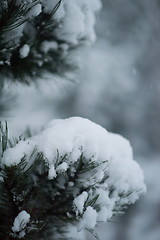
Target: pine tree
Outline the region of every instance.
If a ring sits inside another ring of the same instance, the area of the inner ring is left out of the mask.
[[[9,138],[7,122],[0,122],[0,240],[25,239],[50,240],[57,239],[84,239],[83,230],[86,229],[98,238],[94,229],[101,222],[105,222],[115,215],[122,214],[127,207],[138,199],[145,191],[145,185],[143,181],[143,174],[139,166],[133,159],[132,150],[128,141],[121,136],[108,132],[100,126],[86,119],[75,117],[63,120],[54,120],[45,127],[42,132],[33,136],[28,129],[17,138]],[[95,41],[94,24],[94,15],[101,5],[99,0],[64,1],[38,0],[2,0],[0,4],[0,63],[1,99],[3,104],[3,85],[6,81],[19,82],[23,84],[37,84],[41,77],[45,81],[48,76],[63,75],[66,79],[70,78],[70,74],[78,67],[73,54],[78,48]],[[4,111],[4,106],[0,103],[0,113]]]

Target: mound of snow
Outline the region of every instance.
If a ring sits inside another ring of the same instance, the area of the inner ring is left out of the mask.
[[[72,188],[73,200],[73,207],[76,217],[79,221],[79,229],[86,228],[92,228],[96,225],[97,221],[106,221],[116,214],[120,213],[124,210],[123,207],[135,202],[146,190],[142,171],[139,165],[133,159],[133,155],[131,146],[128,140],[117,134],[110,133],[97,124],[90,121],[90,120],[78,117],[74,117],[64,120],[54,120],[39,134],[25,141],[21,141],[13,148],[6,150],[2,159],[2,163],[9,166],[11,165],[18,164],[25,155],[28,162],[28,168],[34,160],[34,159],[30,157],[35,146],[40,153],[41,151],[48,162],[49,169],[48,174],[48,178],[52,180],[59,179],[58,176],[62,175],[67,171],[74,176],[78,164],[82,156],[85,166],[92,166],[89,170],[81,172],[78,176],[78,182],[68,183],[68,187]],[[59,186],[62,184],[60,181]],[[59,162],[57,164],[57,158]]]

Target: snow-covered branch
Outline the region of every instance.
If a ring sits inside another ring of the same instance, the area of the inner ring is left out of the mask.
[[[101,7],[100,0],[79,0],[25,0],[21,1],[17,0],[12,1],[4,0],[0,4],[0,70],[4,78],[8,77],[16,79],[20,81],[30,81],[39,77],[44,77],[45,73],[63,74],[77,68],[77,64],[75,64],[75,60],[71,59],[70,54],[77,48],[84,45],[93,43],[96,37],[94,28],[95,22],[95,14]]]
[[[139,166],[133,159],[132,149],[128,140],[119,135],[108,132],[100,126],[86,119],[75,117],[64,120],[54,120],[39,134],[28,139],[19,141],[16,145],[11,148],[6,149],[1,159],[2,178],[1,185],[9,181],[11,186],[10,189],[13,195],[14,202],[19,210],[19,215],[23,210],[30,214],[30,221],[27,229],[26,222],[24,233],[28,233],[35,227],[35,223],[44,222],[45,224],[43,232],[49,234],[54,235],[58,228],[63,226],[62,221],[66,224],[71,222],[80,230],[87,229],[93,231],[98,222],[107,222],[112,216],[123,213],[127,206],[134,203],[146,190],[143,178],[143,174]],[[11,178],[11,171],[14,177]],[[12,235],[13,227],[10,230]]]

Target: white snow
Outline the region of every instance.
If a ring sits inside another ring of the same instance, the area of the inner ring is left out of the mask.
[[[20,55],[20,58],[26,58],[29,54],[30,50],[30,46],[28,44],[24,44],[22,48],[21,47],[19,51]]]
[[[137,191],[145,191],[145,187],[143,183],[144,179],[142,171],[137,163],[133,160],[133,156],[132,149],[128,141],[122,137],[116,134],[110,133],[111,145],[112,151],[112,155],[110,160],[110,164],[108,167],[108,172],[109,176],[113,176],[108,179],[108,185],[111,186],[115,186],[117,190],[117,194],[120,193],[125,193],[130,192],[128,191],[134,192],[137,187]],[[131,194],[128,198],[131,202],[135,202],[136,198],[138,198],[138,194]]]
[[[112,208],[106,207],[102,207],[100,211],[98,213],[97,221],[101,222],[105,222],[112,217],[113,213],[111,209]]]
[[[31,141],[22,141],[22,140],[13,148],[8,148],[4,153],[2,160],[1,159],[2,164],[4,164],[8,166],[15,165],[17,164],[26,156],[27,159],[32,152],[35,146],[35,145],[36,144]]]
[[[88,194],[85,190],[83,193],[82,191],[82,195],[81,193],[78,197],[75,198],[73,203],[74,203],[76,210],[78,210],[77,213],[77,215],[79,211],[82,215],[83,211],[85,202],[87,200]]]
[[[51,165],[54,164],[53,159],[57,159],[57,150],[58,150],[60,158],[67,154],[68,158],[68,164],[72,164],[72,163],[77,161],[82,153],[85,158],[91,161],[98,162],[102,162],[106,160],[109,160],[110,156],[110,152],[109,135],[105,129],[98,125],[92,122],[87,119],[85,119],[78,117],[68,118],[70,119],[60,120],[54,120],[50,122],[50,123],[42,133],[32,138],[36,143],[39,150],[43,152],[45,156],[48,160]]]
[[[90,120],[78,117],[73,117],[68,119],[51,121],[41,133],[25,141],[21,141],[13,148],[6,150],[2,159],[2,164],[11,165],[19,163],[25,154],[29,167],[34,159],[29,157],[31,154],[32,150],[36,145],[38,151],[43,153],[48,162],[49,168],[48,178],[51,179],[58,178],[59,174],[66,172],[69,167],[74,177],[75,169],[74,164],[79,161],[80,156],[82,155],[85,164],[93,163],[98,165],[95,169],[79,174],[78,186],[74,183],[68,186],[75,188],[90,189],[85,191],[80,194],[81,191],[74,192],[73,207],[78,220],[81,214],[80,224],[80,228],[86,227],[91,229],[95,226],[97,221],[106,221],[112,217],[114,210],[121,211],[120,207],[125,204],[134,203],[146,190],[142,171],[138,164],[133,159],[132,149],[129,141],[120,135],[107,132],[104,128],[95,123],[91,122]],[[89,195],[89,200],[91,200],[98,196],[96,203],[99,207],[99,211],[95,211],[94,206],[88,206],[85,211],[84,205]],[[63,186],[62,178],[59,184]],[[92,188],[94,185],[94,191]]]
[[[41,45],[41,49],[44,53],[48,53],[48,51],[53,50],[57,50],[58,46],[58,43],[54,41],[43,41]]]
[[[62,23],[58,29],[57,30],[56,34],[59,39],[67,41],[69,44],[76,45],[82,40],[86,42],[87,43],[91,43],[95,41],[95,33],[94,29],[95,21],[95,12],[97,12],[101,7],[101,2],[98,0],[80,0],[82,1],[76,0],[68,0],[63,2],[62,2],[54,17],[58,21],[62,21]]]
[[[80,221],[79,228],[80,230],[85,228],[88,229],[94,229],[95,226],[97,222],[97,215],[98,217],[96,210],[89,206],[89,208],[88,206],[82,217],[82,220]]]
[[[57,177],[57,172],[56,174],[55,166],[53,165],[51,166],[50,167],[48,177],[49,179],[53,179],[53,178]]]
[[[14,220],[12,228],[12,231],[15,233],[19,233],[19,234],[18,238],[22,238],[25,234],[25,230],[23,229],[25,229],[27,224],[28,224],[30,220],[30,216],[24,209],[23,212],[22,210]]]
[[[38,16],[42,11],[42,6],[39,2],[39,4],[37,4],[31,8],[31,9],[27,15],[27,17],[31,18],[34,17]]]
[[[61,163],[63,164],[58,165],[58,167],[56,169],[57,172],[61,172],[62,174],[62,172],[66,172],[69,167],[67,163],[65,162]]]

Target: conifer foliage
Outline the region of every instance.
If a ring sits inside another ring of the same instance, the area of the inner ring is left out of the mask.
[[[0,70],[3,77],[10,77],[14,80],[29,82],[29,80],[44,76],[44,72],[62,74],[76,68],[76,66],[69,56],[76,48],[87,42],[93,42],[95,37],[93,28],[94,24],[94,12],[98,10],[101,4],[97,0],[97,4],[86,11],[87,6],[84,2],[80,3],[73,1],[69,1],[55,0],[51,1],[47,0],[2,0],[0,4]],[[89,25],[87,28],[87,18],[89,21]]]
[[[21,239],[33,240],[84,239],[83,233],[86,229],[98,238],[94,228],[101,222],[106,222],[113,216],[122,214],[127,207],[135,202],[146,190],[143,178],[143,174],[140,167],[133,159],[132,149],[128,140],[119,135],[111,133],[87,119],[74,117],[63,120],[53,120],[39,133],[33,136],[29,130],[17,138],[9,138],[7,122],[0,122],[0,239],[7,240]],[[0,4],[0,79],[2,87],[6,79],[23,83],[31,83],[41,77],[49,76],[64,75],[75,68],[74,57],[71,53],[76,51],[78,47],[94,42],[96,37],[94,32],[95,14],[100,8],[102,3],[98,0],[2,0]],[[0,105],[0,112],[4,107]]]
[[[1,193],[0,202],[0,238],[7,239],[21,238],[30,239],[67,239],[67,233],[69,224],[73,224],[79,231],[86,229],[93,232],[96,225],[100,222],[105,222],[115,215],[123,213],[127,206],[135,202],[141,194],[145,192],[145,186],[143,182],[143,175],[139,166],[132,158],[132,151],[129,142],[125,139],[118,135],[110,133],[98,125],[86,119],[80,118],[72,118],[64,120],[54,120],[38,135],[28,138],[22,136],[18,139],[9,140],[7,124],[5,126],[1,124],[1,170],[0,189]],[[76,239],[75,235],[72,239]]]

